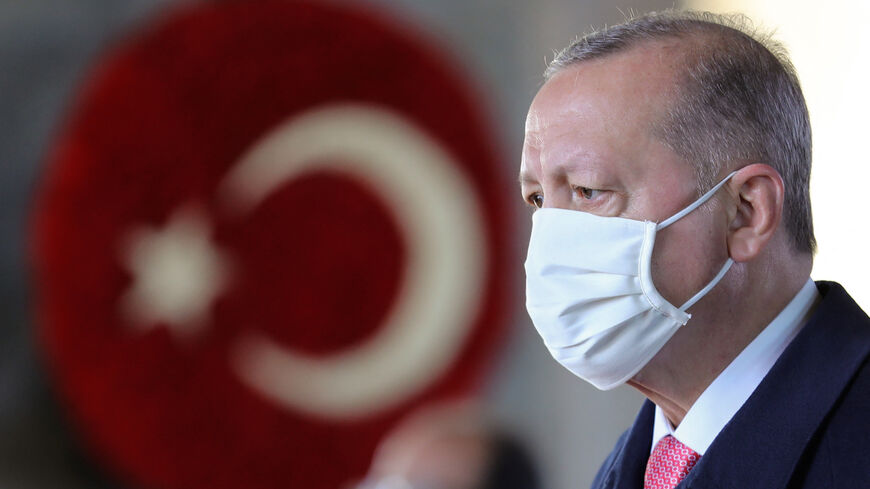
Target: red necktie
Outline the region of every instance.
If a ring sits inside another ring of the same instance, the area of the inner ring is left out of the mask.
[[[644,489],[672,489],[677,486],[697,462],[700,457],[698,453],[683,444],[669,434],[660,440],[656,445],[649,459],[646,470],[644,482]]]

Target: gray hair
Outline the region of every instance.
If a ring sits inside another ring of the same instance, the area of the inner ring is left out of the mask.
[[[654,129],[657,136],[676,153],[693,164],[697,175],[699,194],[714,185],[728,166],[752,162],[766,163],[778,171],[785,184],[783,220],[795,251],[813,253],[816,245],[813,229],[809,190],[812,139],[807,108],[796,73],[782,45],[754,32],[748,19],[742,16],[728,16],[702,12],[665,11],[647,14],[577,39],[556,55],[543,76],[548,80],[565,68],[582,61],[598,58],[652,41],[675,40],[685,41],[680,62],[684,69],[677,74],[677,86],[672,103]]]

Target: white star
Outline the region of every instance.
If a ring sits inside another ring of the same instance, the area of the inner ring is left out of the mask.
[[[139,329],[148,329],[160,323],[166,324],[177,338],[186,339],[199,334],[207,322],[210,308],[214,300],[225,288],[229,273],[229,259],[211,242],[209,225],[202,213],[191,208],[185,208],[175,212],[162,229],[143,227],[132,232],[123,252],[124,263],[134,276],[132,285],[122,298],[121,307],[130,324]]]

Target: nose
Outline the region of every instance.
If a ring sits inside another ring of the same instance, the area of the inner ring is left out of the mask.
[[[563,188],[555,187],[553,188],[544,188],[543,190],[544,199],[542,207],[543,208],[573,209],[572,196],[570,191],[567,191]]]

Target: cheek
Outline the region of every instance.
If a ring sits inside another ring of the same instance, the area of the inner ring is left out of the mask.
[[[710,212],[705,209],[699,209],[665,229],[658,232],[652,258],[652,269],[653,282],[662,296],[675,306],[679,307],[700,290],[713,278],[727,259],[727,249],[725,229],[716,225],[715,212]]]

